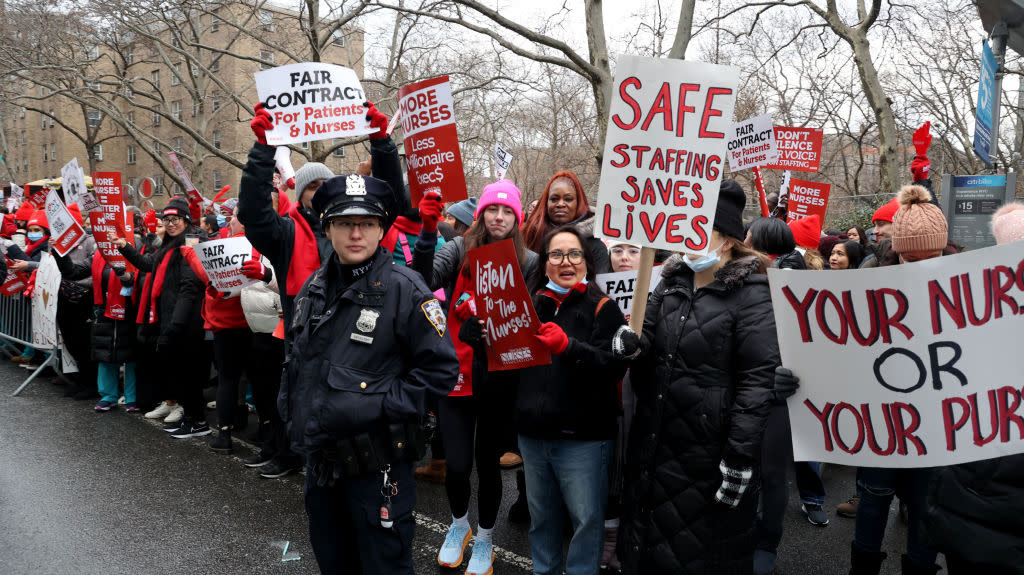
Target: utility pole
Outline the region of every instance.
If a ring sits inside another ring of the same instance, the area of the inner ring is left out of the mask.
[[[1003,78],[1005,74],[1005,59],[1007,38],[1009,34],[1005,22],[1001,20],[993,27],[990,45],[997,64],[995,79],[995,88],[993,96],[994,101],[992,115],[991,140],[991,147],[989,154],[992,161],[992,169],[994,173],[998,173],[999,125],[1001,102],[1001,87]]]

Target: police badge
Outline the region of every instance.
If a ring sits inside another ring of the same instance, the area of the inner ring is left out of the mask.
[[[369,334],[375,330],[377,320],[380,315],[378,311],[371,309],[364,308],[360,310],[360,314],[356,322],[356,328],[361,332]],[[372,344],[374,337],[360,334],[354,333],[350,337],[351,340],[357,341],[363,343]]]
[[[346,186],[345,193],[349,196],[363,196],[367,195],[367,192],[364,179],[360,176],[356,174],[351,174],[346,179]]]

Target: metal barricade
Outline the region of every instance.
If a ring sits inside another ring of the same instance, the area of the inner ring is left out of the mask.
[[[58,377],[63,377],[59,367],[59,345],[41,346],[32,343],[32,300],[21,294],[17,294],[9,297],[0,296],[0,350],[9,357],[14,357],[16,346],[32,347],[39,353],[47,354],[46,358],[11,395],[16,396],[28,386],[46,367],[51,367],[58,373]]]

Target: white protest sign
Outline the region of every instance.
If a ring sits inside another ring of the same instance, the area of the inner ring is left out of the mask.
[[[286,65],[255,73],[255,78],[259,99],[272,117],[274,129],[266,133],[267,144],[278,146],[288,144],[369,134],[375,131],[366,119],[365,95],[355,71],[341,66],[317,62],[306,62]]]
[[[32,317],[32,342],[34,346],[49,347],[55,346],[57,342],[57,329],[56,320],[57,304],[61,275],[54,257],[44,251],[37,270],[32,299],[31,313]]]
[[[62,333],[58,331],[58,338],[60,342],[60,356],[61,372],[65,374],[72,373],[76,373],[80,372],[77,362],[67,348]]]
[[[630,318],[631,311],[638,273],[637,269],[630,271],[599,274],[594,277],[597,284],[619,307],[628,322]],[[661,281],[661,267],[657,266],[652,269],[649,290],[651,294]]]
[[[12,182],[10,183],[11,193],[11,198],[16,199],[21,199],[24,195],[24,189]]]
[[[289,179],[295,178],[295,171],[290,160],[291,149],[286,146],[278,146],[275,151],[275,166],[281,176],[282,182],[282,187],[286,186]]]
[[[257,281],[242,275],[241,268],[242,264],[252,257],[252,246],[245,237],[235,237],[199,243],[194,247],[199,260],[207,274],[213,287],[219,291],[228,292],[252,285]]]
[[[64,256],[83,240],[86,235],[84,229],[74,218],[60,198],[56,191],[51,189],[47,195],[45,207],[53,248],[59,255]]]
[[[505,148],[499,143],[495,143],[495,161],[497,177],[498,180],[504,179],[506,173],[514,156]]]
[[[800,389],[788,402],[795,459],[859,466],[908,468],[950,465],[1024,452],[1024,408],[1021,404],[1024,363],[1020,345],[1024,300],[1024,241],[924,261],[876,269],[822,272],[769,269],[769,277],[782,360],[801,380]]]
[[[617,61],[598,196],[598,223],[595,236],[655,248],[701,254],[708,251],[718,195],[725,163],[738,81],[738,68],[672,59],[620,56]]]
[[[777,144],[774,138],[774,132],[771,115],[766,114],[733,124],[730,141],[728,145],[730,170],[734,172],[775,162],[778,156]]]

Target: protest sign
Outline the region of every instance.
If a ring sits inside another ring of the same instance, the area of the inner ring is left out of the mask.
[[[823,133],[821,129],[784,127],[774,127],[774,137],[777,143],[778,155],[777,161],[766,166],[773,169],[818,172],[820,164],[823,144]]]
[[[51,347],[57,344],[57,331],[56,318],[59,288],[61,279],[61,275],[55,260],[49,253],[43,253],[37,269],[32,297],[32,344],[43,347]]]
[[[213,287],[222,292],[228,292],[246,287],[258,281],[242,275],[241,265],[252,257],[252,247],[249,241],[244,237],[234,237],[198,243],[195,247],[196,254]]]
[[[189,198],[190,203],[201,203],[204,199],[200,193],[196,189],[194,185],[177,156],[175,152],[168,152],[169,158],[177,174],[182,181],[186,192]]]
[[[24,189],[17,185],[13,181],[10,184],[11,193],[10,197],[14,199],[19,200],[24,197]]]
[[[776,143],[770,114],[764,114],[732,125],[731,139],[728,144],[730,169],[734,172],[749,168],[758,167],[777,161],[778,151]]]
[[[5,255],[2,255],[6,268],[6,274],[0,287],[0,295],[9,297],[22,292],[27,286],[27,277],[24,273],[14,272],[11,268],[12,260]]]
[[[798,393],[788,400],[795,460],[822,461],[854,466],[889,467],[919,467],[942,466],[1024,452],[1024,408],[1020,412],[1024,358],[1019,343],[1022,307],[1024,303],[1024,241],[896,266],[829,273],[769,269],[769,278],[783,364],[802,380]]]
[[[789,188],[787,210],[787,223],[805,217],[817,214],[824,223],[827,209],[831,184],[807,181],[791,178]]]
[[[623,272],[615,272],[595,275],[595,280],[600,288],[619,306],[627,322],[630,321],[632,304],[637,285],[638,271],[632,270]],[[661,267],[653,267],[647,293],[652,293],[660,282],[661,276]]]
[[[83,240],[86,234],[83,228],[74,218],[63,203],[55,190],[50,190],[47,197],[45,209],[49,226],[53,250],[61,256],[65,256],[79,243]]]
[[[26,185],[27,200],[37,211],[44,208],[49,187],[40,185]]]
[[[83,213],[92,211],[98,209],[99,205],[93,193],[88,190],[86,184],[83,170],[78,163],[77,158],[73,158],[61,169],[62,179],[62,187],[64,194],[64,199],[67,204],[77,203],[80,209]]]
[[[504,178],[514,156],[505,148],[499,143],[495,143],[495,161],[497,180],[505,179]]]
[[[485,322],[488,364],[488,370],[509,370],[550,363],[550,351],[534,337],[540,324],[519,266],[512,240],[504,240],[471,250],[467,253],[465,266],[469,266],[474,282],[474,298],[479,316]]]
[[[112,242],[116,238],[125,238],[130,244],[134,244],[134,235],[131,231],[130,215],[125,208],[121,191],[121,172],[94,172],[92,176],[97,199],[100,205],[99,209],[89,213],[94,239],[102,257],[114,268],[123,268],[130,272],[134,270]]]
[[[266,133],[267,144],[278,146],[288,144],[369,134],[375,132],[366,119],[365,95],[356,72],[349,68],[320,62],[305,62],[286,65],[254,73],[259,99],[272,117],[274,128]]]
[[[399,91],[399,106],[412,204],[416,205],[427,191],[438,191],[445,202],[459,201],[468,198],[454,115],[454,108],[450,82],[447,75],[403,86]]]
[[[598,235],[608,239],[650,247],[701,254],[707,253],[727,149],[738,77],[737,68],[681,60],[622,56],[617,61],[598,196]]]

